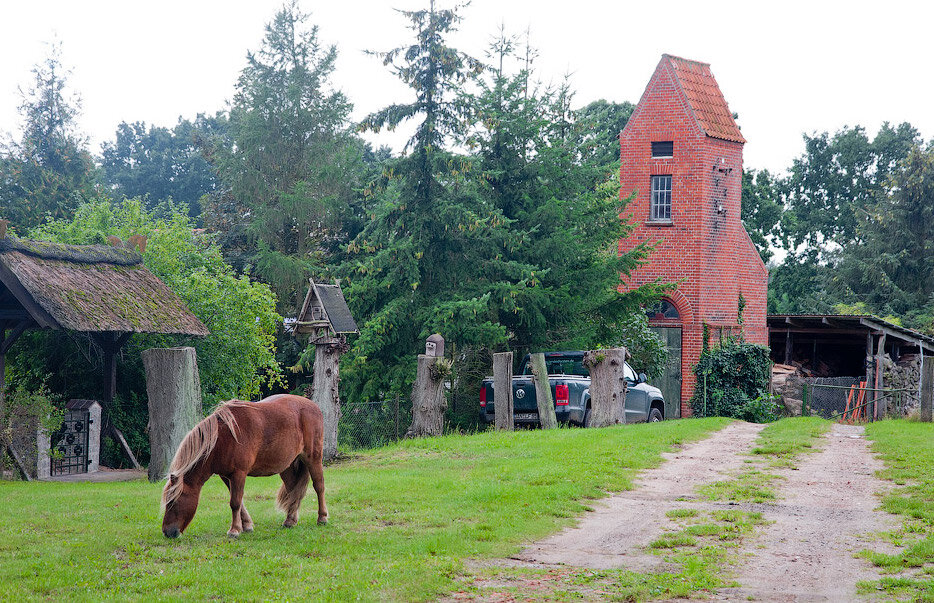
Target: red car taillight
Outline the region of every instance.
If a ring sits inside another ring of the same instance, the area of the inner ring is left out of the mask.
[[[480,407],[483,408],[486,406],[487,402],[487,394],[486,387],[484,384],[482,387],[481,385],[480,396]]]
[[[567,384],[556,384],[555,394],[556,404],[558,406],[567,406],[569,403],[569,388]]]

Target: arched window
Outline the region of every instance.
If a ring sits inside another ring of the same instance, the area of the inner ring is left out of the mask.
[[[647,309],[646,314],[649,320],[676,320],[681,319],[677,309],[671,301],[667,299],[662,299],[661,301]]]

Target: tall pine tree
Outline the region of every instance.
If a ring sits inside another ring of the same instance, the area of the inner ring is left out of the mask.
[[[217,165],[223,187],[212,196],[205,209],[205,225],[221,234],[221,241],[231,262],[241,268],[250,264],[254,274],[270,284],[279,297],[283,314],[294,315],[306,290],[308,275],[326,270],[332,255],[346,239],[346,228],[362,171],[363,144],[352,134],[348,120],[351,106],[343,94],[332,89],[330,82],[337,54],[334,46],[321,45],[317,27],[308,25],[308,15],[301,12],[294,0],[279,11],[267,28],[261,48],[247,55],[247,64],[240,76],[229,119],[229,139],[219,138],[205,144],[207,156]]]
[[[95,171],[92,158],[87,149],[87,141],[78,134],[76,120],[81,102],[68,91],[68,73],[62,64],[60,46],[51,46],[50,55],[32,70],[34,84],[27,92],[21,92],[23,100],[20,109],[24,120],[23,135],[20,143],[14,143],[0,155],[0,216],[9,219],[13,226],[24,231],[43,222],[49,218],[61,219],[70,217],[82,200],[92,195]]]
[[[506,258],[508,248],[519,243],[511,238],[505,217],[479,195],[471,158],[450,152],[447,147],[466,130],[467,107],[460,98],[459,87],[482,67],[479,62],[447,45],[446,39],[460,21],[456,10],[437,10],[433,2],[427,10],[404,11],[416,36],[412,43],[377,55],[415,93],[413,103],[394,104],[366,118],[361,126],[374,131],[395,127],[407,119],[416,121],[416,130],[407,148],[411,152],[387,164],[382,177],[373,187],[369,222],[350,246],[351,258],[342,269],[347,278],[345,290],[355,315],[365,319],[349,356],[342,380],[351,397],[375,400],[391,391],[406,392],[414,376],[414,359],[426,336],[440,331],[453,347],[468,345],[493,346],[506,342],[508,334],[491,304],[515,305],[517,290],[535,284],[534,269]]]

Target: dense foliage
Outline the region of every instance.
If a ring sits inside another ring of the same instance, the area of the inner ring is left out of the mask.
[[[777,407],[768,394],[771,365],[768,348],[728,337],[718,345],[703,352],[694,370],[697,385],[690,403],[695,416],[725,416],[753,422],[766,422],[777,418]]]
[[[266,285],[252,281],[246,276],[237,276],[223,260],[218,247],[209,236],[194,232],[184,207],[164,205],[148,213],[137,198],[117,204],[101,199],[80,206],[72,219],[50,222],[30,232],[32,238],[72,244],[106,244],[106,237],[111,235],[126,239],[133,235],[145,235],[148,240],[143,256],[144,264],[176,293],[211,332],[209,336],[185,341],[197,350],[203,397],[208,409],[219,401],[235,398],[254,399],[267,387],[278,379],[279,369],[274,358],[275,333],[282,318],[275,312],[275,298]],[[177,343],[177,338],[135,334],[124,357],[129,363],[139,364],[139,351],[152,347],[166,347]],[[133,391],[145,400],[143,382],[125,383],[123,391],[128,395]],[[32,364],[41,362],[43,351],[33,349],[30,354]],[[57,374],[56,379],[67,381],[69,376]]]
[[[182,119],[171,129],[138,122],[130,124],[122,123],[118,126],[114,140],[103,143],[100,162],[102,170],[101,177],[110,194],[117,198],[145,198],[147,208],[153,208],[161,202],[170,200],[188,206],[193,221],[198,222],[201,215],[200,198],[216,189],[217,183],[214,170],[201,153],[199,141],[207,137],[222,136],[226,129],[226,116],[220,114],[213,117],[199,115],[194,122]]]

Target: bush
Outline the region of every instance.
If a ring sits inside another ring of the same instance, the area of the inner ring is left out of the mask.
[[[721,345],[703,352],[694,370],[697,384],[691,402],[694,416],[724,416],[754,422],[767,422],[779,418],[778,407],[773,397],[768,394],[771,365],[768,348],[727,338]]]

